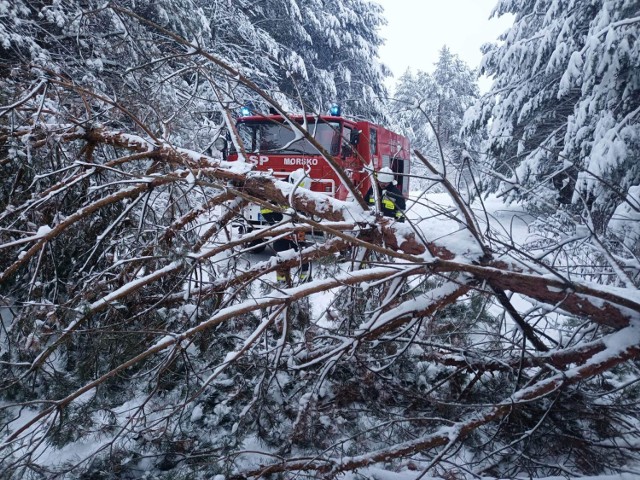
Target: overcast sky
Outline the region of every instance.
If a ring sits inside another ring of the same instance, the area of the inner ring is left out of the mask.
[[[387,41],[380,51],[381,60],[394,72],[394,78],[387,80],[387,86],[392,87],[400,76],[410,67],[413,72],[419,70],[431,72],[443,45],[447,45],[452,52],[456,54],[472,68],[477,68],[481,59],[480,46],[484,43],[495,41],[498,35],[506,30],[511,23],[511,18],[488,19],[498,0],[373,0],[384,8],[388,25],[382,28],[381,35]],[[484,81],[481,85],[481,90],[488,88],[488,82]]]

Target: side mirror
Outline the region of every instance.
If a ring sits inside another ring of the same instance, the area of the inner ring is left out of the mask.
[[[227,140],[223,137],[218,137],[214,142],[214,146],[217,150],[221,151],[225,151],[227,148]]]
[[[222,152],[223,159],[226,160],[227,156],[227,149],[228,145],[227,141],[224,137],[220,136],[215,140],[213,145],[218,151]]]
[[[352,130],[351,132],[349,141],[351,145],[356,145],[359,143],[361,131],[359,130]]]

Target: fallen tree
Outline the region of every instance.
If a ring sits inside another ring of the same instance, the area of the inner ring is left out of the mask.
[[[0,222],[0,293],[3,304],[0,463],[12,477],[102,471],[136,476],[144,466],[173,475],[201,471],[245,478],[290,472],[315,472],[329,477],[374,465],[473,476],[537,471],[571,473],[614,471],[635,455],[634,408],[624,404],[637,398],[638,323],[640,316],[636,269],[622,266],[618,254],[603,255],[580,275],[571,274],[571,265],[554,264],[499,241],[490,222],[481,223],[470,205],[428,159],[415,152],[449,194],[455,209],[432,213],[456,224],[455,238],[426,229],[419,217],[400,225],[357,202],[342,202],[254,172],[251,163],[223,161],[161,137],[116,100],[49,72],[34,88],[14,89],[18,98],[1,111],[15,120],[0,125],[4,175]],[[281,112],[284,108],[233,67],[171,33],[184,59],[222,90],[235,83],[254,90]],[[247,244],[299,231],[323,232],[324,242],[268,258],[250,258]],[[240,233],[233,223],[246,203],[281,206],[290,218],[267,231]],[[295,268],[310,261],[315,265],[314,281],[281,287],[272,280],[278,267]],[[101,122],[106,104],[128,119],[130,131]],[[551,458],[568,438],[572,443],[571,461],[561,468]],[[79,459],[66,454],[84,440],[92,447]],[[75,106],[63,115],[50,106],[62,97]],[[349,252],[348,263],[337,263],[339,252]],[[321,292],[330,300],[318,311]],[[59,452],[61,460],[43,456],[45,452]],[[70,115],[82,105],[84,114]],[[615,444],[617,455],[606,455]],[[340,164],[324,152],[337,169]]]

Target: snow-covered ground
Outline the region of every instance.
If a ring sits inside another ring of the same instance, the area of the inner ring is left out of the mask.
[[[477,250],[477,246],[460,221],[462,218],[450,196],[446,193],[430,193],[423,196],[418,192],[412,192],[408,206],[407,213],[410,220],[417,225],[428,239],[443,245],[456,253],[467,253]],[[525,245],[530,239],[529,225],[534,219],[518,204],[507,205],[493,194],[485,199],[476,199],[471,207],[482,232],[488,228],[505,239],[509,237],[519,246]]]
[[[442,245],[459,255],[481,255],[481,250],[473,238],[459,220],[460,216],[450,196],[445,193],[430,193],[423,195],[418,192],[412,192],[408,205],[407,214],[410,224],[418,228],[424,238]],[[473,209],[481,229],[491,228],[498,235],[506,239],[510,237],[517,246],[525,245],[532,237],[529,231],[529,223],[534,219],[518,205],[506,205],[494,195],[482,200],[476,200]],[[326,312],[334,298],[338,289],[333,289],[311,295],[310,299],[314,320],[318,326],[326,326]],[[260,262],[267,262],[274,252],[268,247],[264,252],[258,254],[252,253],[244,254],[248,265],[254,265]],[[341,271],[346,271],[353,265],[349,262],[340,264]],[[275,282],[275,273],[272,273],[267,279]],[[312,272],[318,270],[317,266],[312,265]],[[293,275],[295,280],[295,269]]]
[[[480,254],[480,248],[466,229],[458,220],[460,218],[453,201],[447,193],[430,193],[423,195],[419,192],[412,192],[407,207],[407,215],[410,223],[419,229],[424,238],[442,245],[457,254],[463,255]],[[490,196],[486,199],[478,200],[473,204],[473,211],[482,230],[489,227],[503,237],[511,237],[517,246],[522,246],[532,239],[532,235],[529,231],[529,224],[534,219],[518,205],[507,205],[502,201],[494,196]],[[312,295],[312,304],[314,316],[318,321],[322,321],[322,316],[333,298],[335,292],[329,291]],[[345,270],[351,265],[346,263],[342,265]]]

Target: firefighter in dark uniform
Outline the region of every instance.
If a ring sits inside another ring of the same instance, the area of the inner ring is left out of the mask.
[[[305,239],[304,231],[297,234],[293,233],[285,237],[276,239],[273,243],[272,247],[277,252],[282,252],[293,249],[297,252],[302,246]],[[283,213],[270,209],[267,207],[262,207],[260,212],[265,221],[271,225],[275,224],[282,221],[284,217]],[[302,188],[307,188],[308,181],[308,177],[303,169],[298,169],[290,174],[288,180],[289,182]],[[278,283],[289,285],[291,280],[290,270],[287,268],[276,270],[276,279]],[[310,281],[309,267],[309,263],[303,263],[300,267],[298,274],[300,282]]]
[[[406,202],[402,192],[393,184],[395,183],[393,171],[388,167],[382,167],[375,175],[383,216],[394,218],[398,221],[404,222],[404,212],[406,208]],[[375,206],[375,198],[372,185],[365,195],[365,202],[371,206]]]

